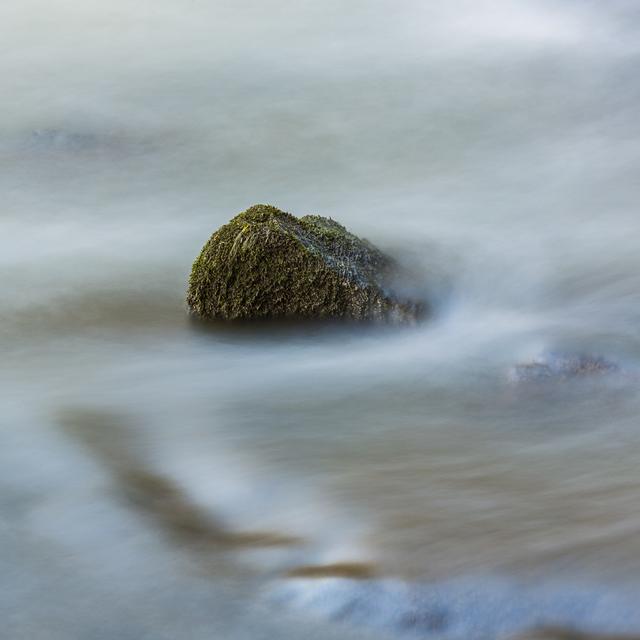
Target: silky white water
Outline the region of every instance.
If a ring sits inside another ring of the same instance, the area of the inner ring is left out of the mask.
[[[6,0],[0,7],[2,103],[0,107],[0,319],[2,414],[0,425],[0,637],[35,640],[318,638],[498,638],[540,626],[559,625],[589,632],[640,633],[640,431],[640,190],[638,6],[635,2],[493,0],[326,2],[162,0],[135,2]],[[330,215],[408,265],[432,306],[432,317],[416,327],[209,327],[190,320],[183,301],[191,263],[210,234],[233,215],[260,201],[294,213]],[[515,385],[508,372],[553,353],[601,356],[617,366],[612,373]],[[330,577],[301,575],[320,566]]]

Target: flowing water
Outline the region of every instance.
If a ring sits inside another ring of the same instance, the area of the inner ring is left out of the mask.
[[[0,7],[2,102],[0,109],[2,419],[0,423],[0,636],[14,640],[175,639],[498,638],[549,625],[597,633],[640,633],[640,233],[639,8],[634,0],[435,0],[267,1],[241,0],[5,0]],[[190,264],[210,234],[233,215],[259,201],[293,212],[332,216],[412,267],[434,309],[429,321],[410,328],[340,327],[210,327],[189,320],[183,301]],[[552,353],[607,358],[617,369],[589,375],[513,380],[513,367]]]

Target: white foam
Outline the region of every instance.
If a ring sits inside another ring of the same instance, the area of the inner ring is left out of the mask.
[[[637,604],[640,593],[640,585],[615,587],[611,585],[520,582],[506,577],[476,576],[429,584],[413,584],[394,579],[359,581],[335,578],[321,579],[298,579],[273,583],[264,595],[271,606],[304,611],[313,616],[334,620],[342,624],[392,631],[394,635],[414,637],[436,637],[449,640],[470,640],[508,636],[541,626],[564,626],[592,632],[631,633],[640,631],[640,609]]]

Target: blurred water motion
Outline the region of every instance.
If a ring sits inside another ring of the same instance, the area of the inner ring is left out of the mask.
[[[159,0],[137,2],[9,0],[0,5],[4,97],[0,122],[2,229],[0,236],[3,419],[0,425],[0,608],[5,637],[39,639],[287,638],[508,637],[574,638],[640,634],[640,451],[639,418],[640,286],[638,11],[634,2],[499,0],[328,2]],[[183,301],[191,262],[214,229],[254,202],[269,202],[293,213],[329,215],[396,256],[421,276],[435,311],[432,321],[411,329],[305,326],[203,326],[188,320]]]

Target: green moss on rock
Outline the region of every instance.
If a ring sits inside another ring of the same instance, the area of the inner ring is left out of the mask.
[[[414,320],[421,312],[421,306],[410,301],[397,299],[383,284],[394,269],[393,261],[368,242],[357,237],[333,220],[314,215],[298,218],[269,205],[253,205],[216,231],[205,245],[193,265],[188,287],[187,302],[190,309],[197,316],[209,319],[242,320],[279,318],[408,321]]]

